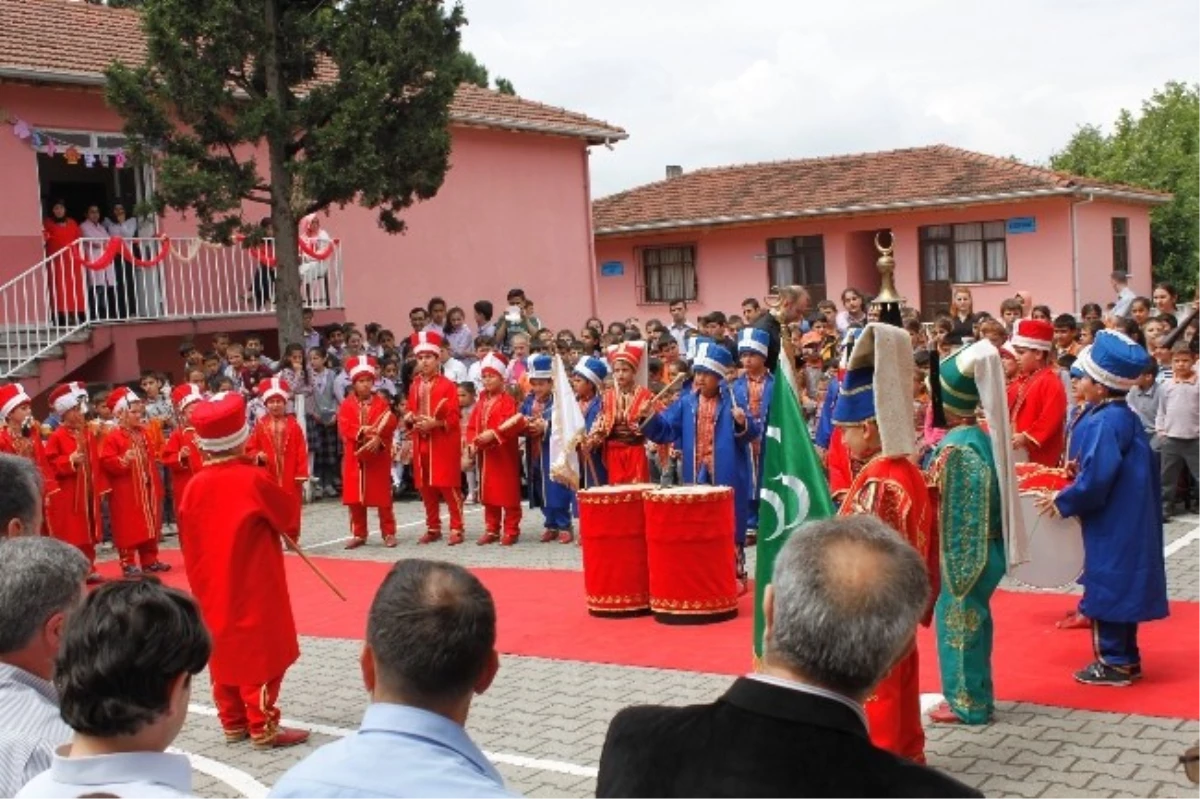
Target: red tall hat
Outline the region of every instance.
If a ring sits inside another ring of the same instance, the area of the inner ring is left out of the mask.
[[[89,397],[86,388],[82,382],[74,381],[57,386],[50,394],[49,400],[56,413],[62,414],[76,407],[82,401]]]
[[[264,403],[274,397],[278,397],[286,401],[289,399],[289,392],[287,384],[280,377],[272,377],[262,380],[257,387],[257,392]]]
[[[1048,351],[1053,349],[1054,328],[1051,322],[1041,319],[1018,319],[1015,325],[1011,339],[1011,344],[1016,347]]]
[[[360,376],[368,374],[374,378],[378,378],[378,364],[375,358],[368,356],[357,356],[347,359],[345,365],[345,369],[349,377],[352,382]]]
[[[199,387],[191,383],[184,383],[173,388],[171,395],[171,400],[177,411],[181,411],[190,405],[203,400],[204,396]]]
[[[415,356],[424,353],[439,355],[443,337],[438,332],[430,330],[422,330],[410,336],[409,341],[410,346]]]
[[[25,391],[22,385],[18,383],[10,383],[0,387],[0,420],[5,419],[13,411],[21,405],[31,402],[31,399]]]
[[[250,433],[246,420],[246,409],[245,400],[237,392],[222,392],[200,403],[193,412],[191,422],[196,434],[197,442],[202,449],[209,452],[219,452],[233,449],[246,441]]]
[[[622,343],[610,349],[608,355],[610,362],[614,364],[619,361],[623,361],[627,363],[636,371],[639,367],[644,357],[646,349],[645,341],[631,341]]]
[[[481,374],[486,371],[492,372],[503,378],[507,377],[508,369],[508,363],[504,356],[495,352],[489,352],[480,363]]]
[[[141,399],[138,394],[128,387],[116,387],[110,394],[107,399],[106,404],[109,409],[114,415],[127,410],[130,404]]]

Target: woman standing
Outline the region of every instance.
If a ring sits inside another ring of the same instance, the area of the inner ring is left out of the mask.
[[[1169,314],[1175,317],[1177,321],[1181,321],[1183,316],[1187,314],[1187,309],[1178,305],[1178,292],[1170,282],[1159,282],[1153,289],[1152,298],[1155,310],[1153,315],[1157,316]]]
[[[836,315],[835,322],[839,335],[844,335],[850,327],[856,325],[860,326],[867,324],[868,316],[866,308],[866,300],[862,292],[855,288],[849,286],[841,294],[843,310]]]
[[[83,323],[85,312],[85,280],[76,245],[82,235],[79,225],[66,215],[65,201],[56,198],[51,209],[51,215],[43,222],[43,232],[47,259],[48,281],[51,298],[51,307],[55,315],[55,322],[61,326],[71,326]]]
[[[978,320],[979,316],[973,309],[973,297],[968,287],[960,286],[955,288],[953,296],[952,318],[954,322],[954,329],[964,335],[974,336],[974,327]]]
[[[116,300],[115,314],[119,318],[138,317],[137,293],[135,289],[137,282],[134,264],[127,260],[123,253],[119,253],[114,260]],[[104,227],[109,236],[122,238],[132,254],[135,249],[134,239],[138,236],[138,221],[127,216],[124,206],[120,202],[113,205],[111,218],[104,221]]]
[[[116,319],[116,267],[111,263],[102,269],[88,269],[87,279],[90,289],[90,300],[93,319]],[[85,256],[91,261],[101,258],[107,247],[110,235],[102,223],[100,209],[96,204],[87,207],[86,218],[80,225],[81,234],[87,241],[85,245]]]

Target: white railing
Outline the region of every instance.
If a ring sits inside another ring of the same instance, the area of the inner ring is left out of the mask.
[[[173,239],[160,237],[122,240],[85,239],[46,258],[0,287],[0,378],[17,378],[34,362],[92,325],[139,321],[170,321],[272,313],[275,300],[274,242],[269,240],[256,247],[215,245],[196,238]],[[334,241],[301,248],[301,303],[316,310],[344,307],[341,243]]]

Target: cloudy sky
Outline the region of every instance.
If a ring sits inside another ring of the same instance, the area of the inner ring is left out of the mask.
[[[631,137],[611,151],[595,147],[592,157],[593,194],[601,196],[663,177],[665,164],[680,164],[685,168],[878,150],[941,143],[1043,163],[1084,122],[1108,125],[1122,107],[1133,108],[1169,79],[1200,80],[1200,5],[1194,0],[1009,0],[1000,3],[971,0],[723,0],[463,0],[470,21],[463,42],[493,73],[511,79],[522,96],[589,114],[626,128]]]

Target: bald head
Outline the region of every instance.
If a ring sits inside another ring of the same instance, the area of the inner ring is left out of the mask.
[[[929,600],[930,586],[925,565],[916,550],[876,517],[860,515],[825,520],[806,525],[793,534],[776,559],[773,578],[773,617],[766,649],[768,662],[793,670],[811,682],[860,700],[908,649]]]

